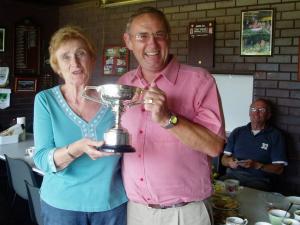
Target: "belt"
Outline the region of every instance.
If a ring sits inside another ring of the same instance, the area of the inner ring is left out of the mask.
[[[147,205],[149,208],[160,209],[175,208],[184,206],[192,202],[180,202],[182,203],[178,203],[171,205],[167,205],[153,204],[149,204]]]

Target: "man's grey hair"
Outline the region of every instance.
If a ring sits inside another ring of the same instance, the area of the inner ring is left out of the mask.
[[[255,99],[251,105],[252,107],[253,103],[254,103],[259,101],[264,102],[266,106],[267,112],[270,112],[271,114],[272,110],[272,104],[269,100],[262,98],[259,98]]]
[[[132,23],[135,18],[141,15],[146,14],[152,14],[156,16],[163,21],[163,22],[165,26],[166,32],[169,34],[171,31],[170,25],[164,13],[156,8],[152,7],[143,7],[139,9],[138,9],[135,13],[131,15],[126,25],[126,33],[129,33],[131,26]]]

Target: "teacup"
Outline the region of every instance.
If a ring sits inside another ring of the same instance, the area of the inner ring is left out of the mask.
[[[294,212],[294,219],[298,220],[299,222],[300,220],[300,209],[296,210]]]
[[[226,179],[225,181],[224,179],[225,188],[226,192],[230,195],[236,195],[237,191],[238,193],[239,185],[239,181],[234,179]]]
[[[226,220],[226,225],[245,225],[249,222],[248,221],[247,219],[243,219],[239,217],[227,217]]]
[[[257,222],[253,225],[272,225],[270,223],[266,222]]]
[[[31,157],[33,157],[35,149],[33,145],[32,147],[30,147],[26,149],[25,150],[25,155]]]
[[[257,222],[253,225],[272,225],[272,224],[265,222]]]
[[[281,224],[284,225],[300,225],[300,222],[294,219],[289,218],[285,218],[285,220],[284,218]]]
[[[272,209],[268,211],[269,218],[272,225],[281,225],[282,220],[284,216],[287,218],[291,217],[290,216],[290,213],[284,210],[276,209]]]

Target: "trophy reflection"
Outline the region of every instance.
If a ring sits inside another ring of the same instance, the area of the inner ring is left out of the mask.
[[[130,136],[128,132],[125,128],[121,127],[121,121],[120,117],[122,112],[124,111],[125,107],[133,105],[138,104],[138,100],[134,100],[140,94],[141,90],[140,88],[125,85],[111,84],[105,84],[107,85],[93,86],[86,86],[82,94],[84,98],[103,104],[103,105],[110,106],[115,115],[115,122],[114,127],[107,132],[104,133],[104,138],[105,144],[101,148],[102,151],[109,152],[122,153],[131,152],[135,152],[134,148],[130,144]]]

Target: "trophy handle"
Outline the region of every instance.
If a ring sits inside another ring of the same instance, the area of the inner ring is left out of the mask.
[[[134,106],[146,103],[148,103],[143,100],[142,98],[141,100],[141,97],[146,90],[141,88],[137,88],[135,92],[135,96],[132,100],[126,101],[124,105],[126,108],[130,108]]]
[[[101,104],[102,102],[98,99],[92,97],[87,94],[87,91],[90,90],[97,90],[98,88],[98,86],[86,86],[83,91],[81,95],[83,97],[87,99]]]

